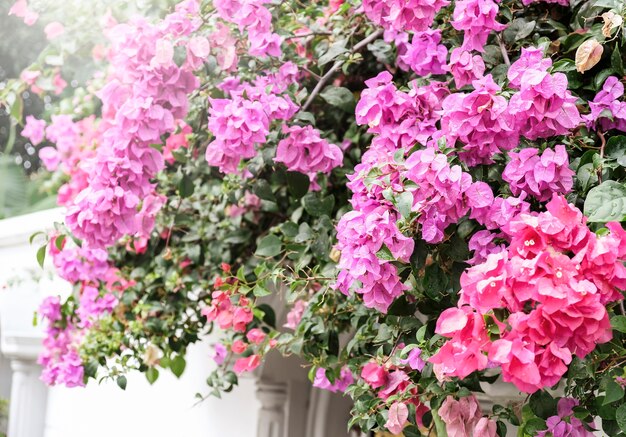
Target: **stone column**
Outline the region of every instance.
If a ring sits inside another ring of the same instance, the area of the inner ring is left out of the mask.
[[[284,383],[276,383],[259,381],[257,384],[257,397],[261,403],[261,408],[259,412],[257,433],[257,437],[285,437],[285,404],[287,400],[287,385]]]
[[[41,338],[23,337],[19,336],[3,335],[1,345],[3,355],[9,359],[12,372],[11,392],[9,409],[8,436],[15,437],[43,437],[45,424],[47,400],[47,387],[40,379],[41,369],[36,360],[41,347]]]

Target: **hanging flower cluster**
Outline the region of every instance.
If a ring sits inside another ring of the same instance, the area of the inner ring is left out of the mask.
[[[157,26],[138,19],[128,24],[121,24],[110,29],[112,74],[99,95],[103,102],[104,132],[89,172],[88,186],[77,195],[67,212],[66,222],[73,233],[95,247],[109,247],[124,235],[148,236],[151,231],[155,216],[164,201],[155,191],[155,185],[150,181],[163,166],[163,157],[152,145],[161,143],[161,136],[176,131],[175,120],[183,118],[187,111],[187,95],[199,85],[189,66],[178,67],[174,61],[174,47],[186,43],[185,37],[200,26],[197,1],[189,0],[178,5],[176,11]]]

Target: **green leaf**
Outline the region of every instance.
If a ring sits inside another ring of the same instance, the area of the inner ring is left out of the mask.
[[[41,268],[43,269],[46,255],[46,250],[47,246],[45,245],[39,248],[36,255],[37,260]]]
[[[341,40],[336,42],[329,47],[328,51],[321,56],[320,57],[317,62],[318,66],[322,66],[332,61],[340,55],[349,51],[345,48],[346,40]]]
[[[448,279],[444,271],[440,268],[438,264],[433,264],[426,267],[425,270],[423,282],[424,290],[428,297],[438,302],[446,294],[448,283]]]
[[[605,405],[620,400],[624,397],[624,388],[617,383],[612,379],[607,382],[606,393],[605,398],[603,404]]]
[[[60,235],[55,238],[55,245],[58,251],[62,250],[63,246],[64,243],[66,239],[66,235]]]
[[[308,192],[310,184],[310,180],[308,176],[298,172],[290,171],[286,173],[287,182],[289,191],[295,199],[300,199]]]
[[[356,104],[354,96],[352,92],[346,88],[329,85],[319,94],[325,101],[331,105],[339,108],[349,113],[353,112]]]
[[[535,21],[528,22],[525,18],[517,18],[512,21],[504,31],[503,35],[506,42],[509,43],[513,43],[529,36],[533,31],[536,25]]]
[[[530,396],[529,403],[530,408],[535,415],[543,419],[547,419],[547,418],[556,414],[557,400],[552,397],[548,392],[544,391],[539,391]]]
[[[413,203],[413,194],[407,191],[405,191],[396,196],[396,205],[398,210],[404,219],[410,216]]]
[[[616,420],[619,427],[621,431],[626,433],[626,404],[622,404],[617,408],[616,413]]]
[[[604,182],[600,185],[591,189],[588,194],[584,204],[584,214],[589,218],[589,222],[594,222],[605,223],[611,221],[616,221],[620,222],[626,220],[626,185],[610,180]]]
[[[173,374],[178,378],[181,376],[184,371],[186,366],[186,362],[185,358],[181,355],[177,355],[174,359],[171,360],[170,365],[170,370],[171,368]]]
[[[127,380],[126,376],[122,375],[116,379],[116,381],[118,386],[123,390],[126,390]]]
[[[34,233],[29,237],[29,244],[32,244],[34,239],[39,235],[45,235],[45,232],[41,231],[38,231]]]
[[[153,367],[150,367],[146,372],[146,377],[149,383],[152,384],[157,380],[159,376],[159,372],[157,368]]]
[[[194,192],[195,187],[192,179],[186,173],[182,178],[179,185],[178,190],[181,197],[184,198],[190,197]]]
[[[620,49],[619,44],[616,44],[612,53],[611,58],[611,65],[613,69],[614,70],[621,76],[625,75],[624,74],[624,69],[623,64],[622,53]]]
[[[264,314],[262,319],[264,323],[265,323],[270,326],[270,327],[275,328],[276,324],[276,316],[274,311],[270,305],[266,304],[262,304],[257,306],[257,309],[262,311]]]
[[[626,333],[626,316],[622,315],[616,315],[611,318],[610,322],[613,329],[623,333]]]
[[[317,193],[310,193],[302,198],[303,205],[306,211],[312,216],[317,217],[324,215],[330,216],[334,207],[335,199],[333,195],[328,196],[320,198]]]
[[[271,187],[267,181],[263,179],[258,179],[253,187],[253,192],[259,197],[264,200],[275,202],[276,200]]]
[[[620,136],[614,136],[609,139],[605,147],[605,156],[609,158],[616,159],[619,165],[626,167],[626,136],[618,135]]]
[[[253,294],[257,297],[263,297],[272,294],[272,292],[267,288],[263,286],[259,283],[257,282],[254,287],[253,290]]]
[[[276,235],[270,234],[263,238],[258,245],[256,250],[255,255],[262,257],[273,257],[277,255],[281,252],[281,247],[282,243],[280,239]]]

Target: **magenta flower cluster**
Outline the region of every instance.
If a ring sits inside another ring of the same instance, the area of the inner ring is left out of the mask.
[[[569,161],[567,152],[564,145],[556,145],[555,150],[547,149],[541,154],[537,148],[526,148],[516,152],[509,152],[510,161],[506,166],[502,175],[503,180],[509,183],[512,194],[517,196],[524,192],[543,202],[550,200],[553,194],[566,194],[572,191],[574,171],[569,168]]]
[[[515,127],[520,134],[531,140],[566,134],[581,123],[582,119],[576,106],[576,99],[567,88],[569,83],[565,74],[559,72],[552,74],[547,71],[551,64],[551,60],[543,57],[542,50],[534,48],[522,49],[521,57],[512,64],[508,72],[509,87],[520,90],[511,97],[509,104],[509,111],[516,122]]]
[[[297,66],[287,62],[279,69],[278,73],[259,76],[254,84],[247,83],[243,84],[236,80],[227,80],[222,85],[222,89],[229,94],[231,98],[210,99],[208,127],[214,138],[207,148],[205,157],[209,165],[218,167],[222,173],[242,173],[239,168],[242,159],[248,159],[255,156],[260,145],[265,144],[273,121],[286,121],[292,118],[298,110],[297,105],[284,93],[289,85],[296,81],[298,74]]]
[[[451,23],[452,27],[460,31],[464,31],[463,48],[467,50],[474,50],[483,52],[489,36],[492,31],[498,32],[504,30],[507,26],[495,21],[499,11],[498,4],[492,0],[461,0],[456,2]]]
[[[612,129],[617,129],[621,131],[626,131],[626,102],[618,100],[624,95],[624,85],[615,76],[610,76],[605,81],[602,89],[596,95],[593,100],[589,102],[590,114],[583,116],[588,128],[600,128],[605,131]]]
[[[399,32],[405,32],[410,31],[417,32],[427,30],[433,22],[435,14],[450,3],[446,0],[363,0],[363,7],[366,15],[371,21],[387,30],[391,30]]]
[[[72,326],[68,326],[64,329],[58,328],[54,325],[62,319],[60,297],[47,297],[41,305],[39,311],[47,322],[46,335],[43,341],[44,350],[38,358],[38,362],[43,368],[41,378],[47,385],[63,384],[69,387],[83,386],[84,369],[77,348],[80,341],[80,331],[75,330]]]
[[[421,238],[428,243],[440,243],[443,239],[445,230],[448,225],[455,223],[468,212],[471,203],[475,201],[471,194],[476,191],[472,186],[472,178],[457,165],[450,166],[445,155],[437,152],[432,148],[427,148],[415,152],[407,159],[405,177],[415,183],[415,188],[407,190],[413,194],[413,210],[419,213],[418,222],[421,226]]]
[[[547,212],[518,214],[503,230],[509,243],[506,251],[489,254],[484,262],[468,269],[461,277],[462,290],[458,308],[451,308],[441,313],[435,332],[449,339],[431,360],[439,375],[465,377],[474,371],[495,365],[500,366],[504,380],[513,383],[521,390],[530,393],[556,384],[566,371],[574,355],[583,358],[593,350],[597,344],[610,341],[612,333],[605,304],[624,299],[618,290],[626,288],[626,233],[617,222],[607,224],[609,232],[600,236],[590,231],[581,212],[556,194],[547,205]],[[497,327],[499,338],[490,339],[486,326],[486,319]],[[510,315],[506,321],[497,319],[492,310],[504,307]]]
[[[316,178],[318,172],[329,174],[333,168],[340,166],[343,161],[343,153],[339,147],[320,137],[320,133],[316,129],[309,125],[303,127],[299,126],[283,127],[283,133],[288,136],[281,140],[278,144],[274,161],[284,163],[288,170],[295,171],[308,175],[314,187],[317,187]]]
[[[458,89],[471,84],[476,80],[483,78],[485,70],[485,65],[481,56],[477,55],[473,55],[470,51],[457,47],[450,52],[450,59],[447,68],[453,76],[456,86]]]
[[[197,87],[198,83],[189,66],[178,67],[173,60],[173,43],[185,44],[181,38],[199,27],[198,4],[195,0],[188,0],[179,4],[174,12],[157,26],[137,18],[129,24],[120,24],[110,30],[109,35],[112,42],[111,61],[113,68],[107,84],[99,94],[103,104],[104,133],[89,172],[88,186],[77,195],[67,212],[66,223],[76,236],[87,241],[92,247],[108,247],[125,235],[148,236],[152,229],[155,216],[164,201],[156,192],[151,180],[164,165],[163,156],[151,145],[161,143],[161,136],[175,132],[176,128],[175,120],[183,118],[187,111],[187,94]]]
[[[396,61],[398,65],[402,70],[407,71],[411,70],[419,76],[425,76],[429,74],[444,74],[447,55],[447,48],[441,42],[441,30],[435,30],[429,29],[424,31],[414,33],[410,43],[408,41],[408,36],[405,32],[395,40],[397,51],[397,56]]]
[[[248,46],[248,53],[253,56],[262,57],[268,56],[279,57],[282,53],[281,48],[282,38],[277,34],[272,32],[272,17],[271,12],[263,5],[271,2],[268,0],[214,0],[213,3],[220,17],[227,22],[232,23],[238,26],[240,32],[247,32]]]
[[[363,295],[364,304],[368,307],[377,309],[385,313],[393,301],[403,293],[408,287],[401,282],[396,266],[390,261],[381,259],[376,254],[386,246],[394,258],[403,262],[408,262],[414,247],[414,243],[412,239],[405,236],[399,231],[396,224],[397,218],[396,213],[383,206],[368,212],[355,210],[343,215],[337,226],[337,237],[338,241],[336,247],[342,254],[338,265],[340,272],[335,286],[346,295],[352,291]]]
[[[393,152],[401,148],[412,147],[416,142],[424,144],[437,131],[436,124],[440,117],[441,101],[448,91],[444,83],[435,81],[426,86],[418,86],[413,81],[409,93],[398,90],[392,81],[392,75],[388,72],[383,72],[365,82],[367,88],[362,92],[361,97],[356,107],[356,120],[358,124],[369,126],[368,132],[376,135],[370,148],[381,149]]]
[[[504,97],[496,94],[501,90],[489,74],[483,78],[472,82],[475,90],[467,94],[461,93],[450,94],[443,102],[443,115],[441,121],[441,130],[452,147],[457,140],[463,143],[463,147],[458,156],[470,166],[493,163],[493,155],[504,150],[510,150],[518,144],[518,135],[513,117],[509,112],[508,102]]]

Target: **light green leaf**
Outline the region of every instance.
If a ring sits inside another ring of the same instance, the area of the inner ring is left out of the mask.
[[[595,222],[604,223],[612,221],[616,221],[620,222],[626,220],[626,185],[613,181],[605,181],[600,185],[591,189],[588,194],[584,204],[584,214],[588,217],[590,222]]]

